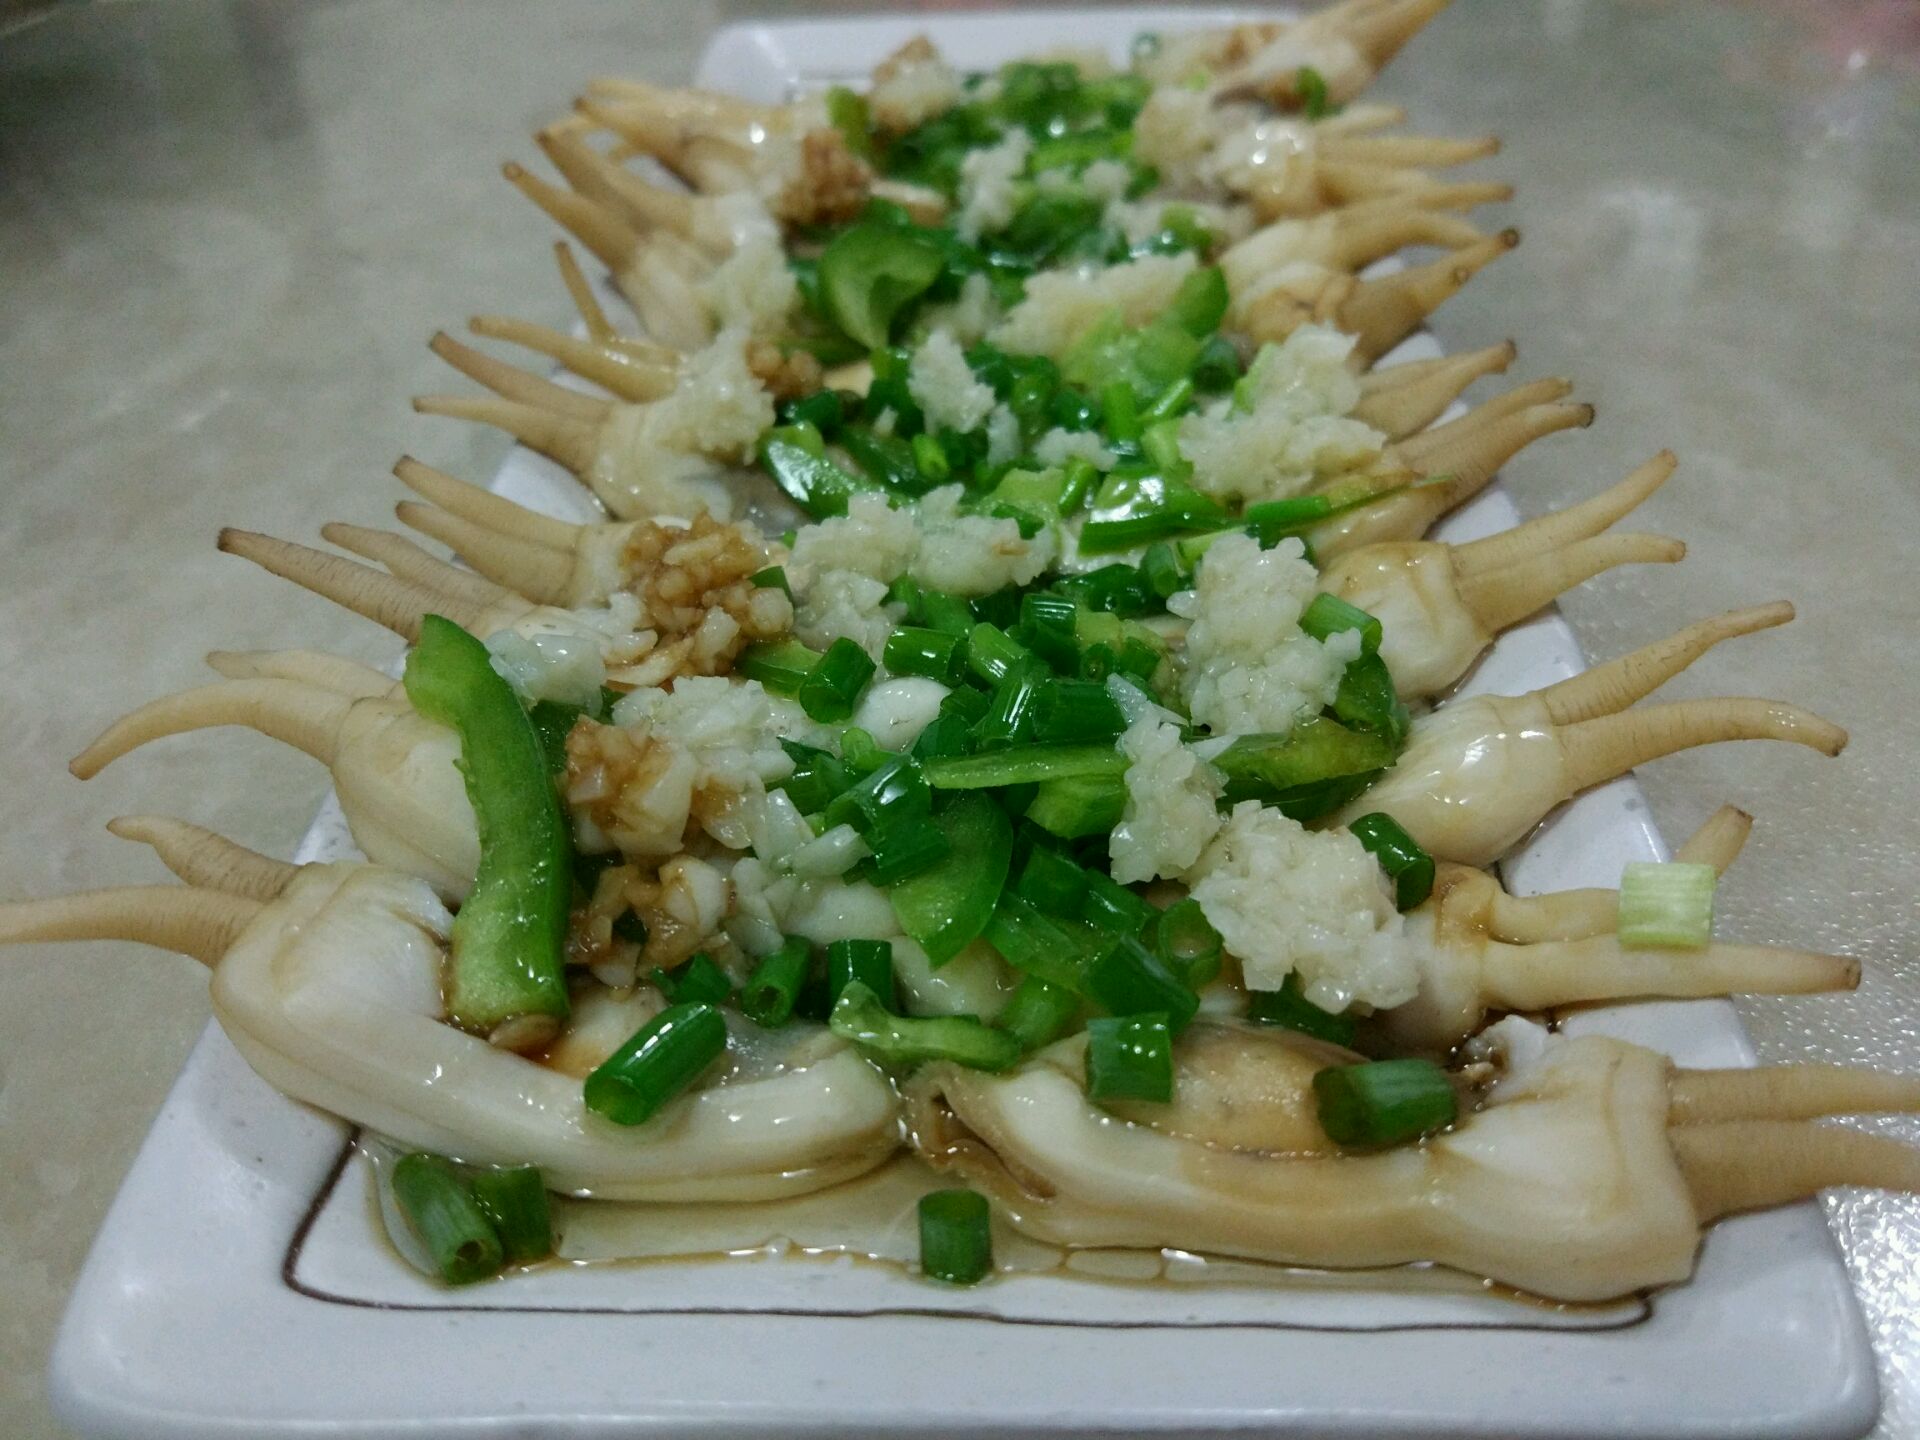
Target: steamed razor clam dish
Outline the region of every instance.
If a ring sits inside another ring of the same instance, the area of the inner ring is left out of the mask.
[[[1728,807],[1665,864],[1630,866],[1618,889],[1511,895],[1490,870],[1565,800],[1655,757],[1702,743],[1773,738],[1836,755],[1845,732],[1785,702],[1652,697],[1710,647],[1790,621],[1784,602],[1733,611],[1524,695],[1454,693],[1498,635],[1613,566],[1678,562],[1679,540],[1619,528],[1676,470],[1664,452],[1567,510],[1464,544],[1428,534],[1530,444],[1592,420],[1560,379],[1518,384],[1444,418],[1470,387],[1512,365],[1512,345],[1397,364],[1387,353],[1515,239],[1469,216],[1507,188],[1447,175],[1494,144],[1401,133],[1399,112],[1353,100],[1439,0],[1349,0],[1296,24],[1244,26],[1142,43],[1128,69],[1074,54],[962,75],[923,39],[886,58],[869,87],[774,105],[602,80],[538,140],[560,177],[509,176],[601,263],[634,317],[617,322],[566,240],[556,249],[579,329],[485,314],[473,330],[559,363],[558,380],[441,334],[435,352],[491,394],[425,397],[419,409],[499,426],[576,474],[607,517],[576,525],[403,459],[402,532],[329,524],[330,550],[230,529],[220,547],[391,629],[411,644],[400,679],[314,650],[212,653],[213,682],[141,705],[72,761],[81,778],[164,736],[226,724],[264,731],[328,767],[362,859],[293,867],[164,816],[115,821],[185,881],[0,907],[0,939],[142,938],[208,964],[218,1021],[263,1078],[406,1151],[385,1176],[416,1253],[455,1284],[549,1252],[548,1192],[648,1206],[824,1199],[904,1154],[925,1168],[920,1269],[950,1283],[991,1274],[989,1217],[1049,1246],[1182,1250],[1304,1267],[1442,1264],[1560,1301],[1597,1300],[1686,1279],[1712,1220],[1845,1184],[1920,1186],[1916,1154],[1823,1117],[1920,1108],[1920,1081],[1839,1067],[1697,1071],[1619,1039],[1563,1036],[1526,1018],[1631,998],[1832,992],[1858,983],[1855,960],[1713,938],[1713,888],[1750,824]],[[1367,267],[1405,248],[1437,252],[1384,275]]]

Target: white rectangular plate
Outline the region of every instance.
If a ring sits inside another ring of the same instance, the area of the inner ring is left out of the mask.
[[[972,1291],[943,1290],[880,1267],[800,1260],[556,1268],[455,1294],[435,1287],[400,1263],[376,1228],[365,1169],[342,1126],[273,1093],[211,1026],[192,1054],[123,1187],[79,1281],[52,1360],[52,1396],[62,1418],[86,1434],[129,1437],[724,1436],[1214,1434],[1252,1430],[1321,1435],[1849,1437],[1870,1425],[1877,1397],[1868,1344],[1839,1260],[1816,1209],[1806,1205],[1716,1226],[1691,1285],[1619,1305],[1562,1311],[1468,1288],[1313,1283],[1277,1290],[1097,1284],[1049,1275],[1006,1277]],[[1219,13],[1128,10],[846,20],[737,26],[715,38],[696,77],[703,85],[765,99],[863,73],[888,50],[922,29],[966,67],[1065,44],[1122,47],[1136,30],[1208,23]],[[1505,869],[1520,892],[1615,882],[1625,861],[1664,855],[1631,780],[1589,794],[1557,815]],[[1751,1050],[1727,1003],[1625,1005],[1574,1017],[1568,1028],[1605,1030],[1703,1065],[1751,1064]],[[1572,633],[1553,615],[1506,635],[1467,689],[1516,692],[1572,674],[1583,664]],[[495,486],[540,508],[587,517],[580,487],[526,452],[514,452]],[[1453,539],[1491,532],[1518,519],[1505,495],[1491,491],[1446,525]],[[297,858],[326,858],[348,849],[337,810],[328,807]],[[1418,336],[1397,359],[1439,354],[1431,337]]]

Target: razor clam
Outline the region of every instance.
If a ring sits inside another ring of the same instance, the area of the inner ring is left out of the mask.
[[[359,861],[287,867],[173,820],[120,821],[119,832],[149,840],[196,882],[183,887],[128,887],[0,907],[0,942],[122,938],[179,950],[209,965],[215,1017],[249,1064],[279,1091],[407,1144],[481,1163],[539,1164],[548,1186],[578,1195],[631,1200],[754,1200],[806,1193],[867,1172],[899,1148],[899,1100],[887,1078],[850,1046],[814,1024],[767,1033],[743,1021],[728,1044],[732,1066],[639,1127],[623,1129],[587,1111],[579,1081],[664,1003],[651,990],[586,992],[565,1028],[536,1061],[445,1023],[441,979],[451,916],[423,880]]]
[[[1179,1079],[1172,1104],[1108,1113],[1086,1099],[1079,1074],[1084,1038],[1063,1041],[1017,1070],[996,1076],[942,1064],[926,1068],[909,1085],[909,1124],[920,1155],[985,1193],[1022,1233],[1065,1247],[1170,1248],[1335,1269],[1437,1262],[1557,1300],[1593,1302],[1688,1278],[1704,1225],[1731,1211],[1777,1205],[1838,1184],[1920,1190],[1920,1152],[1881,1137],[1808,1123],[1810,1116],[1920,1110],[1920,1080],[1862,1070],[1807,1065],[1736,1071],[1684,1071],[1658,1053],[1606,1037],[1552,1038],[1532,1062],[1515,1065],[1456,1126],[1416,1145],[1379,1153],[1338,1153],[1318,1126],[1310,1078],[1342,1054],[1285,1033],[1195,1021],[1177,1045]]]

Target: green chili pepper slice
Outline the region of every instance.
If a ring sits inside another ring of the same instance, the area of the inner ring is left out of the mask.
[[[572,883],[570,838],[540,738],[507,682],[494,671],[485,645],[449,620],[429,614],[406,664],[403,685],[416,711],[459,733],[462,771],[479,830],[481,856],[474,886],[453,922],[446,990],[449,1019],[463,1028],[485,1034],[518,1017],[540,1015],[563,1018],[569,1013],[564,954]]]

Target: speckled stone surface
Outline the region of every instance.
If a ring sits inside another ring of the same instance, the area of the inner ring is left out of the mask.
[[[159,879],[151,858],[101,832],[109,816],[139,810],[188,815],[267,851],[287,853],[323,793],[319,769],[262,741],[223,733],[156,745],[83,787],[62,762],[127,705],[198,680],[204,650],[305,643],[383,661],[392,651],[375,630],[212,550],[224,522],[308,538],[326,518],[379,524],[397,495],[385,471],[401,450],[483,480],[505,449],[495,436],[409,415],[405,398],[444,381],[423,340],[480,308],[564,320],[542,220],[501,182],[496,166],[592,72],[683,79],[713,25],[747,10],[673,0],[390,0],[386,3],[167,0],[57,7],[0,40],[0,832],[0,897]],[[1446,308],[1437,327],[1450,348],[1518,338],[1517,376],[1570,375],[1602,414],[1593,431],[1542,443],[1507,478],[1525,510],[1568,503],[1669,445],[1684,464],[1639,521],[1692,542],[1685,564],[1596,581],[1566,605],[1592,654],[1613,655],[1714,610],[1785,596],[1802,607],[1797,625],[1710,654],[1672,691],[1777,695],[1821,707],[1855,735],[1839,762],[1778,746],[1721,747],[1648,766],[1645,787],[1670,838],[1728,799],[1760,816],[1753,844],[1722,889],[1726,933],[1859,954],[1868,978],[1855,997],[1748,1004],[1746,1015],[1767,1056],[1920,1063],[1920,768],[1916,764],[1920,442],[1912,431],[1920,233],[1920,9],[1908,0],[1755,3],[1461,0],[1382,85],[1433,131],[1501,133],[1507,151],[1486,169],[1521,184],[1507,215],[1526,242]],[[0,1435],[54,1437],[40,1374],[66,1292],[116,1184],[207,1010],[203,974],[188,962],[103,944],[0,956]],[[1831,1203],[1881,1352],[1888,1435],[1920,1436],[1920,1202],[1848,1195]]]

